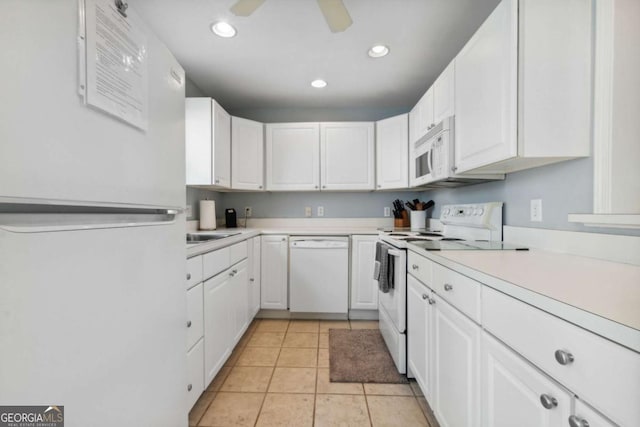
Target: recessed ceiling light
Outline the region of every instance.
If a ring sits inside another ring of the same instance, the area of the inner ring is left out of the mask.
[[[311,85],[315,88],[323,88],[327,86],[327,82],[321,79],[317,79],[313,81],[312,80]]]
[[[237,32],[235,28],[231,25],[225,22],[222,21],[211,24],[211,31],[215,34],[221,37],[226,38],[230,38],[235,36]]]
[[[389,52],[389,48],[387,46],[383,45],[376,45],[372,47],[368,50],[368,55],[373,58],[378,58],[386,56]]]

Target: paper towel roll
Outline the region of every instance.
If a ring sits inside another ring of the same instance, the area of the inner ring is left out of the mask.
[[[212,230],[216,229],[216,220],[215,205],[215,201],[211,200],[201,200],[199,205],[200,211],[199,229],[204,230]]]

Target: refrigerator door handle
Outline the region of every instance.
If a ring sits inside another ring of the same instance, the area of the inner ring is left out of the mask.
[[[110,214],[100,213],[84,213],[80,214],[68,213],[0,213],[0,230],[16,233],[33,233],[78,231],[157,226],[170,225],[175,223],[177,211],[168,210],[162,213]]]

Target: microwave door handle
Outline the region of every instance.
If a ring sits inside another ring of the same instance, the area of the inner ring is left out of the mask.
[[[432,164],[433,148],[433,147],[430,149],[429,149],[427,157],[427,162],[429,170],[429,174],[433,177],[435,176],[434,173]]]

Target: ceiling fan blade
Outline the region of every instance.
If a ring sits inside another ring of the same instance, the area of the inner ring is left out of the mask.
[[[264,0],[238,0],[230,9],[232,13],[233,13],[237,16],[250,16],[257,8],[261,6]]]
[[[345,31],[353,22],[342,0],[317,0],[319,6],[331,31],[335,33]]]

